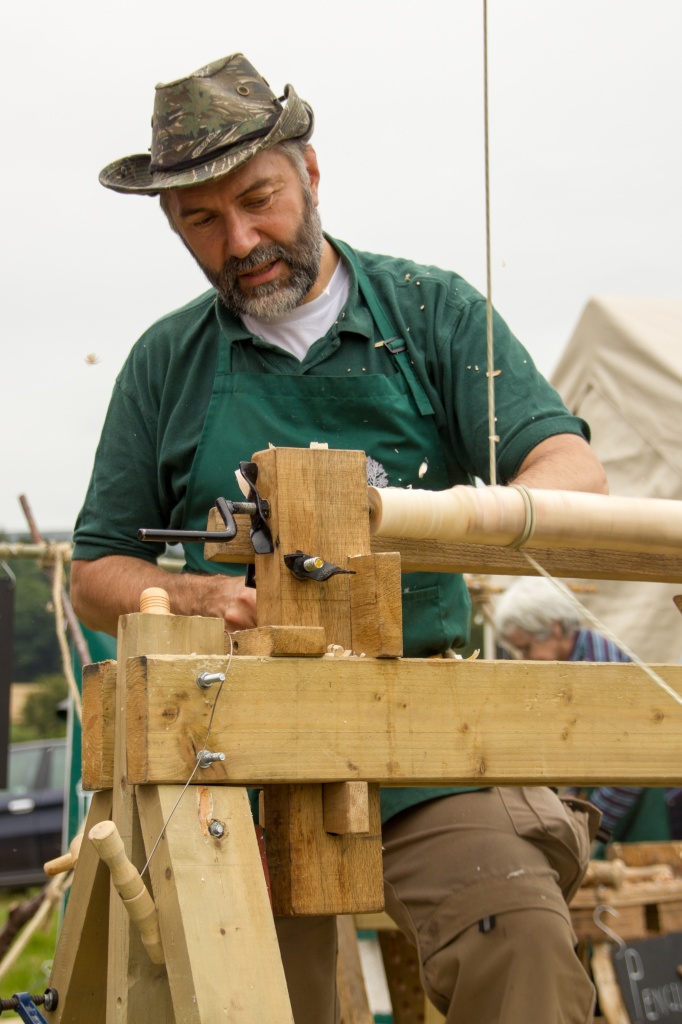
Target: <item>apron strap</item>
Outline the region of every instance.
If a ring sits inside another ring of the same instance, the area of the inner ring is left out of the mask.
[[[370,283],[368,278],[355,253],[344,243],[335,239],[334,246],[338,248],[355,270],[360,291],[368,306],[377,327],[384,340],[384,345],[393,357],[406,382],[421,415],[434,415],[434,410],[425,391],[414,370],[410,360],[406,341],[395,333],[390,321]]]

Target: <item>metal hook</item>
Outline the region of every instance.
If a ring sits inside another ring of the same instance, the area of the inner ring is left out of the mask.
[[[627,946],[624,940],[601,920],[602,913],[608,913],[614,916],[619,916],[619,912],[609,905],[600,905],[594,908],[593,919],[596,925],[614,942],[619,946],[618,951],[615,955],[619,957],[623,956]]]

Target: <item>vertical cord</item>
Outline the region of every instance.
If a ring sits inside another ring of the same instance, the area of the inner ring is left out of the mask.
[[[500,441],[496,431],[494,380],[496,375],[494,365],[492,287],[491,254],[489,147],[488,90],[488,33],[487,0],[483,0],[484,111],[485,191],[486,256],[487,293],[486,304],[487,338],[487,364],[490,485],[496,485],[496,444]],[[597,619],[565,588],[522,549],[522,554],[538,573],[550,581],[576,605],[594,626],[610,639],[662,689],[678,703],[682,705],[682,698],[649,666]],[[526,502],[529,496],[524,488],[520,488]],[[518,547],[529,539],[524,536]],[[527,523],[529,523],[529,510],[527,505]]]
[[[487,376],[488,398],[489,460],[490,485],[497,484],[496,466],[496,445],[499,440],[496,429],[494,382],[495,377],[494,366],[491,254],[489,159],[488,85],[487,0],[483,0],[483,31],[484,77],[484,140],[485,162],[485,211],[486,233],[486,264],[487,286],[486,309],[487,335]]]

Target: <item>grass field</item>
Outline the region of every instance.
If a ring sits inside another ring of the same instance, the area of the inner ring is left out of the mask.
[[[8,998],[18,992],[29,992],[33,994],[42,994],[47,986],[50,968],[55,949],[59,915],[57,908],[48,924],[49,931],[37,930],[15,964],[0,980],[0,998]],[[15,892],[0,891],[0,932],[4,929],[10,907],[16,903],[20,903],[39,892],[39,887]],[[9,1019],[17,1019],[14,1015],[10,1018],[11,1011],[5,1011]]]

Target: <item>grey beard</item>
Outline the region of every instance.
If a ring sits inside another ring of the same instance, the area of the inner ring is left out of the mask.
[[[235,315],[245,314],[265,322],[275,322],[302,303],[316,282],[320,269],[323,247],[323,240],[320,217],[311,196],[306,194],[306,207],[301,225],[293,242],[286,246],[274,243],[257,247],[245,258],[230,258],[216,274],[202,265],[205,275],[218,292],[224,305]],[[239,282],[239,274],[276,259],[284,260],[289,270],[287,281],[276,280],[252,287],[247,293],[243,291]]]

